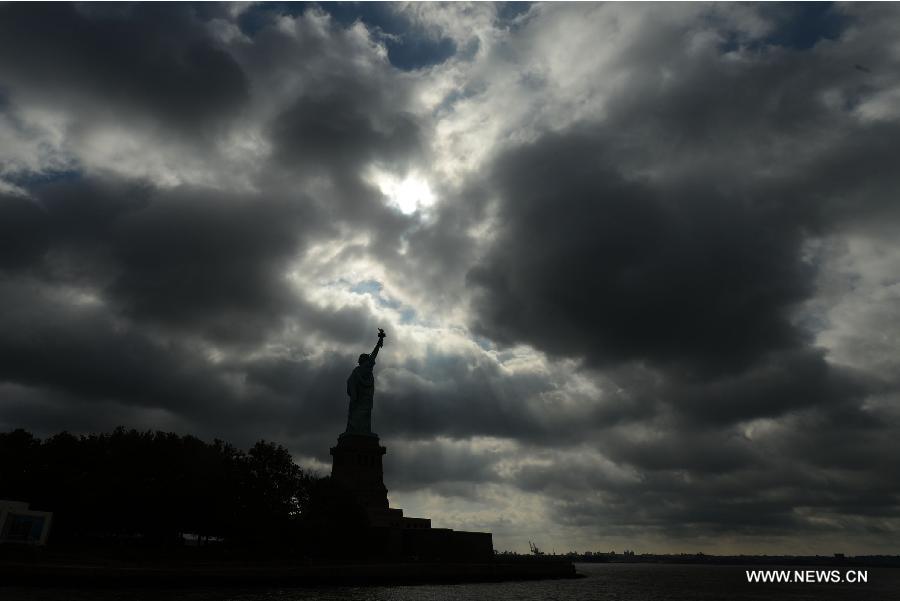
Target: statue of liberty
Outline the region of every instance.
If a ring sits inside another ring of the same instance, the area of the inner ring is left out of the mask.
[[[347,393],[350,398],[347,425],[345,434],[355,434],[375,436],[371,429],[371,422],[374,393],[374,376],[373,369],[375,365],[375,360],[386,336],[383,329],[379,328],[378,341],[370,354],[361,354],[358,359],[358,366],[354,368],[347,381]]]

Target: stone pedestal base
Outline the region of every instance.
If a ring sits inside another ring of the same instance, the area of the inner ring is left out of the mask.
[[[387,449],[380,445],[378,435],[345,434],[340,435],[337,446],[331,448],[330,452],[333,457],[332,478],[353,493],[364,508],[368,510],[387,510],[389,506],[386,487],[383,482],[383,469],[382,458]]]
[[[432,529],[430,519],[404,517],[402,509],[390,508],[383,479],[383,466],[382,459],[387,449],[380,445],[378,436],[373,434],[356,434],[344,433],[339,436],[338,444],[330,449],[333,460],[331,476],[353,494],[368,514],[371,534],[378,539],[377,546],[382,557],[412,557],[424,559],[462,561],[487,560],[493,557],[491,533],[460,532],[446,529]]]

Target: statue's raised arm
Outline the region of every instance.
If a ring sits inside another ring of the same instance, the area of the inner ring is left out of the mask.
[[[371,354],[370,353],[370,357],[373,361],[376,358],[380,348],[383,346],[384,340],[386,336],[383,329],[379,328],[378,341],[375,346]]]

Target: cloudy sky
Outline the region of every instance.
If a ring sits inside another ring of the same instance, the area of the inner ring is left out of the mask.
[[[38,434],[105,431],[119,425],[221,438],[245,447],[262,438],[286,444],[300,464],[328,473],[331,447],[346,421],[345,378],[382,326],[389,334],[378,364],[374,426],[387,446],[386,481],[393,505],[445,527],[493,531],[496,548],[526,551],[529,539],[549,549],[773,553],[896,553],[900,522],[900,212],[900,12],[896,5],[576,4],[236,4],[221,5],[1,5],[0,30],[0,430],[24,427]]]

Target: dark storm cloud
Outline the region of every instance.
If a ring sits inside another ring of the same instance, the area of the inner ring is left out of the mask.
[[[648,527],[660,529],[670,536],[695,537],[697,532],[759,534],[782,534],[786,531],[841,532],[849,515],[871,515],[894,519],[900,512],[893,475],[897,467],[889,449],[887,421],[867,417],[856,408],[846,407],[839,410],[802,412],[784,423],[773,422],[751,438],[735,430],[690,434],[669,428],[656,436],[652,442],[636,441],[610,434],[601,443],[606,456],[619,464],[633,467],[622,476],[606,466],[567,457],[568,470],[558,470],[555,464],[524,466],[512,478],[526,490],[539,490],[555,501],[555,508],[562,522],[594,528],[598,523],[617,524],[606,532],[626,531]]]
[[[455,486],[446,490],[454,490],[457,496],[468,496],[477,494],[477,484],[499,480],[495,464],[502,455],[494,452],[474,450],[467,445],[463,446],[448,444],[441,439],[427,441],[423,443],[410,443],[398,445],[391,449],[390,460],[385,462],[385,475],[391,483],[392,489],[399,490],[419,490],[424,487],[446,484],[463,484],[469,486]]]
[[[489,169],[489,180],[500,200],[498,238],[480,264],[469,272],[469,284],[477,291],[475,329],[504,343],[527,342],[553,354],[583,357],[592,365],[638,360],[668,367],[677,362],[686,373],[746,369],[769,352],[803,348],[811,339],[791,321],[791,312],[812,294],[817,265],[803,255],[805,241],[860,215],[884,214],[895,174],[883,161],[900,150],[891,124],[875,125],[859,121],[851,112],[880,93],[871,82],[837,62],[838,50],[827,41],[813,53],[769,46],[740,60],[727,60],[722,51],[690,51],[687,42],[693,32],[676,25],[652,37],[630,40],[628,83],[606,99],[607,116],[603,123],[581,122],[505,152]],[[861,43],[843,51],[881,62],[890,59],[874,55],[878,44]],[[822,101],[827,92],[837,93],[850,104],[841,106]],[[674,80],[660,77],[660,68],[679,74]]]
[[[796,179],[785,183],[788,193],[800,198],[805,194],[813,197],[821,206],[824,221],[833,228],[850,227],[864,230],[895,222],[900,216],[900,206],[896,201],[896,191],[900,183],[900,173],[895,169],[890,157],[900,151],[900,124],[875,121],[847,131],[842,143],[830,146],[821,153],[819,160],[802,163],[803,169]]]
[[[356,82],[348,82],[332,94],[319,97],[304,97],[299,99],[273,122],[272,129],[276,150],[282,159],[298,166],[331,169],[337,166],[358,167],[374,160],[389,164],[411,157],[420,146],[418,127],[412,115],[392,111],[388,106],[379,106],[379,99],[387,101],[378,90]]]
[[[762,353],[799,344],[803,336],[788,322],[788,309],[811,292],[812,270],[801,261],[799,228],[763,199],[755,200],[740,193],[726,194],[705,182],[671,182],[663,190],[647,182],[628,179],[616,169],[614,150],[603,147],[603,129],[550,135],[503,158],[494,171],[497,190],[502,196],[499,236],[484,262],[470,272],[469,279],[479,292],[477,329],[501,342],[528,342],[554,354],[583,356],[594,364],[634,360],[686,364],[701,370],[733,369],[749,365]]]
[[[892,450],[896,434],[897,420],[888,413],[859,406],[846,404],[821,411],[800,414],[783,426],[769,430],[760,437],[760,442],[770,448],[774,454],[800,458],[815,471],[822,470],[833,470],[851,481],[871,480],[871,488],[896,488],[896,475],[900,459]],[[900,496],[894,493],[885,497],[886,501],[900,504]]]
[[[753,465],[756,461],[754,448],[733,430],[703,431],[686,428],[678,429],[676,425],[662,421],[658,430],[645,438],[634,438],[622,432],[606,432],[599,445],[610,459],[619,463],[636,467],[643,472],[676,472],[683,471],[699,477],[711,474],[730,473]]]
[[[850,370],[829,366],[819,350],[797,350],[785,353],[775,353],[762,359],[752,368],[737,376],[705,381],[688,383],[680,390],[673,386],[669,394],[669,401],[678,408],[684,418],[709,425],[726,424],[758,418],[770,418],[808,408],[829,408],[833,405],[858,403],[874,389],[875,383]]]
[[[0,195],[0,269],[13,270],[28,266],[41,256],[46,247],[48,234],[45,222],[45,215],[41,208],[31,200],[18,196]]]
[[[895,474],[898,466],[891,448],[897,421],[887,413],[862,407],[860,378],[835,367],[827,371],[816,353],[805,353],[798,357],[784,357],[734,381],[710,382],[680,391],[678,381],[667,380],[665,386],[669,399],[662,409],[636,423],[613,426],[581,440],[581,452],[576,445],[557,458],[519,467],[508,476],[508,482],[524,490],[538,492],[549,499],[561,524],[598,529],[608,535],[657,529],[668,537],[690,538],[702,533],[741,533],[747,535],[774,535],[786,532],[842,533],[850,516],[875,516],[889,520],[900,515]],[[748,400],[761,420],[747,427],[731,424],[745,419]],[[585,447],[596,449],[607,462],[595,460]],[[869,395],[878,387],[867,382]]]
[[[8,280],[2,286],[2,327],[4,334],[0,352],[0,376],[4,381],[35,387],[48,387],[87,399],[118,400],[133,404],[167,408],[196,417],[209,411],[218,398],[229,397],[227,386],[208,371],[192,349],[176,345],[163,345],[129,328],[116,327],[99,307],[79,307],[67,301],[63,293],[54,293],[39,284]],[[208,377],[196,377],[202,372]]]
[[[607,422],[572,438],[593,446],[616,465],[634,470],[635,478],[616,478],[597,466],[569,458],[520,468],[510,481],[554,500],[561,523],[575,525],[622,524],[621,533],[657,528],[672,536],[688,536],[691,530],[771,535],[788,531],[842,532],[853,514],[897,516],[897,481],[890,461],[882,468],[875,457],[887,454],[886,434],[897,429],[896,417],[867,409],[867,398],[891,387],[879,377],[832,364],[815,344],[809,321],[797,318],[803,303],[815,295],[820,264],[807,242],[852,227],[858,232],[897,220],[892,191],[897,173],[883,161],[899,152],[894,123],[858,118],[893,85],[889,78],[877,82],[846,66],[847,53],[857,61],[891,62],[875,40],[839,49],[826,39],[813,52],[806,43],[784,44],[804,51],[766,46],[742,60],[725,60],[722,54],[684,50],[686,32],[675,28],[629,42],[627,83],[605,99],[603,122],[582,121],[509,148],[488,167],[486,180],[499,202],[494,239],[480,262],[469,271],[476,331],[504,345],[527,343],[552,355],[580,359],[587,372],[603,372],[614,380],[623,368],[642,370],[653,384],[632,380],[627,388],[645,411],[634,422]],[[860,489],[862,481],[883,482],[872,495]],[[660,69],[678,75],[660,78]]]
[[[122,315],[179,329],[204,331],[218,339],[258,340],[288,312],[315,317],[316,311],[292,290],[284,274],[287,262],[297,257],[312,234],[328,236],[328,226],[319,221],[303,198],[215,193],[200,189],[155,190],[148,186],[82,179],[34,187],[35,200],[7,196],[0,204],[6,216],[3,227],[10,229],[3,260],[13,267],[39,269],[46,277],[64,279],[99,290]],[[353,314],[343,310],[342,315],[323,322],[324,329],[342,331],[341,323]]]
[[[715,444],[718,453],[729,454],[728,447],[742,448],[745,459],[738,462],[719,461],[719,468],[708,472],[698,468],[701,462],[714,463],[716,458],[686,458],[690,448],[710,455],[702,442],[698,444],[683,436],[672,439],[670,449],[657,448],[640,462],[650,468],[639,480],[597,479],[596,470],[575,463],[565,476],[546,469],[541,472],[532,468],[520,476],[525,485],[538,486],[558,501],[555,508],[563,522],[591,527],[599,522],[621,524],[622,530],[647,527],[659,528],[671,536],[692,537],[698,532],[782,535],[786,532],[839,532],[848,527],[847,517],[861,514],[895,519],[900,513],[893,475],[896,469],[880,427],[829,427],[824,433],[822,420],[809,413],[794,424],[795,433],[823,448],[807,450],[795,445],[771,445],[781,434],[752,441],[731,434],[732,445]],[[864,462],[856,463],[853,468],[841,468],[839,456],[859,447],[871,447]],[[683,458],[661,466],[658,459],[668,454]],[[840,436],[830,440],[829,431]],[[829,449],[842,449],[829,456]]]
[[[0,195],[0,212],[3,216],[0,226],[3,230],[3,249],[1,267],[5,267],[8,273],[28,272],[64,282],[84,279],[89,284],[99,284],[110,275],[104,254],[114,225],[124,215],[146,205],[149,189],[139,183],[76,178],[34,185],[36,195],[28,198],[22,196]]]
[[[46,437],[62,431],[77,432],[111,431],[124,423],[139,429],[159,429],[191,431],[177,416],[165,410],[124,404],[117,400],[106,401],[95,398],[88,399],[47,388],[35,388],[6,382],[0,386],[0,430],[9,431],[26,426],[37,436]]]
[[[257,338],[262,334],[261,329],[289,311],[294,304],[300,304],[291,293],[283,274],[288,260],[299,252],[305,231],[315,223],[300,200],[253,199],[201,192],[193,194],[158,195],[145,209],[122,220],[112,235],[113,251],[120,268],[109,292],[122,303],[125,314],[193,327],[208,322],[222,335],[247,330],[246,335]]]
[[[820,263],[805,250],[807,241],[851,226],[863,230],[897,219],[892,194],[897,173],[883,162],[899,150],[893,124],[860,120],[851,113],[881,94],[872,82],[843,67],[828,45],[817,55],[772,49],[749,61],[731,62],[702,53],[687,60],[648,37],[640,41],[629,83],[608,99],[604,123],[581,122],[506,151],[489,167],[487,180],[499,201],[495,241],[467,278],[475,294],[475,330],[503,344],[529,343],[552,355],[573,357],[623,383],[640,412],[633,422],[600,421],[604,411],[594,412],[595,428],[579,427],[567,432],[567,440],[593,444],[602,456],[639,474],[637,480],[618,480],[569,458],[520,469],[510,480],[525,490],[538,490],[555,503],[561,523],[582,526],[616,523],[624,533],[657,528],[671,536],[689,536],[691,531],[767,534],[789,531],[839,531],[850,526],[840,517],[860,513],[897,516],[897,482],[891,462],[882,468],[875,457],[887,455],[887,432],[896,431],[896,418],[864,410],[865,400],[888,385],[879,378],[830,364],[796,312],[814,294]],[[790,423],[749,439],[741,425],[755,420]],[[849,52],[879,62],[876,43]],[[673,82],[660,86],[660,65],[679,74]],[[821,98],[837,88],[844,102],[827,106]],[[622,368],[641,370],[646,378],[621,379]],[[862,481],[884,482],[870,495]],[[818,522],[803,515],[830,516]]]
[[[212,41],[189,5],[173,6],[130,5],[107,8],[87,5],[40,3],[33,6],[9,4],[0,7],[0,78],[16,100],[39,101],[63,109],[77,105],[87,112],[117,110],[121,118],[140,119],[152,118],[156,123],[195,132],[239,111],[248,98],[248,83],[241,68],[231,56]]]
[[[503,378],[495,364],[479,361],[449,353],[436,352],[424,360],[411,360],[382,375],[382,380],[391,393],[380,399],[379,423],[383,423],[385,433],[416,439],[425,439],[440,435],[461,438],[477,435],[530,438],[545,435],[552,428],[546,421],[551,416],[542,411],[534,411],[524,406],[523,401],[552,387],[548,382],[537,376],[524,376],[517,378]],[[427,380],[417,374],[428,373]]]

